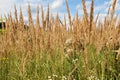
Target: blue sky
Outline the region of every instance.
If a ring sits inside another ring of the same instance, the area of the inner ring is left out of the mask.
[[[64,14],[68,15],[67,14],[66,9],[65,0],[2,0],[0,3],[0,15],[2,15],[6,14],[11,11],[12,14],[14,14],[14,4],[16,4],[18,11],[18,15],[19,13],[19,8],[21,5],[23,13],[25,19],[27,20],[27,5],[29,1],[31,5],[32,16],[33,14],[33,19],[35,19],[36,15],[36,6],[38,5],[40,6],[42,4],[44,8],[45,12],[46,11],[48,3],[49,3],[51,11],[52,14],[55,15],[56,15],[57,11],[59,13],[60,17],[63,17]],[[109,5],[115,0],[94,0],[95,2],[95,14],[96,16],[99,11],[101,13],[101,17],[104,17],[106,15]],[[81,1],[83,0],[68,0],[71,13],[72,17],[73,16],[75,15],[77,10],[78,10],[80,16],[84,15],[83,14],[82,6]],[[120,6],[120,0],[118,0],[117,3],[116,9],[116,13],[119,14]],[[88,13],[89,13],[90,6],[91,2],[91,0],[85,0],[86,2]]]

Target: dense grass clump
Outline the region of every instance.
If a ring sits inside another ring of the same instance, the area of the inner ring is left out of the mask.
[[[92,80],[108,80],[110,79],[115,80],[119,80],[120,76],[119,72],[120,72],[119,68],[120,61],[115,59],[115,55],[113,52],[109,51],[105,51],[100,53],[100,55],[98,55],[96,54],[96,50],[93,46],[89,46],[88,45],[87,50],[90,54],[89,58],[87,57],[87,53],[80,53],[76,55],[74,55],[70,58],[68,58],[64,56],[59,48],[57,49],[57,53],[53,55],[51,55],[55,52],[51,51],[50,53],[46,53],[46,51],[42,51],[38,53],[33,53],[36,55],[30,56],[24,59],[22,56],[15,55],[18,54],[13,52],[12,51],[5,56],[1,58],[0,63],[0,71],[1,71],[0,75],[0,79],[3,80],[28,80],[26,79],[35,80],[41,80],[45,79],[46,80],[50,80],[47,78],[49,78],[57,80],[67,79],[72,80],[70,79],[83,80],[87,80],[85,79]],[[19,53],[22,55],[24,52]],[[88,58],[89,60],[89,61],[87,60]],[[107,55],[109,56],[106,56]]]

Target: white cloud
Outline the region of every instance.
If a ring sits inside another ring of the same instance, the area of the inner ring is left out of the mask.
[[[52,9],[56,9],[60,8],[63,4],[63,0],[54,0],[51,7]]]
[[[110,10],[112,7],[112,5],[114,0],[110,0],[112,1],[105,1],[103,6],[104,6],[106,12],[107,12],[110,5],[111,5]],[[120,10],[120,0],[117,0],[116,7],[115,6],[115,11],[116,11]]]
[[[81,8],[81,5],[79,3],[76,7],[76,11],[77,10]]]
[[[5,13],[6,14],[10,11],[11,11],[14,5],[16,0],[3,0],[1,1],[0,2],[0,15],[3,15],[3,17]]]
[[[120,10],[120,0],[117,0],[116,9],[116,10]]]
[[[58,10],[64,8],[62,7],[65,1],[66,0],[20,0],[22,1],[14,0],[4,0],[0,2],[0,15],[2,14],[4,18],[4,14],[6,14],[11,11],[13,14],[14,12],[14,6],[15,2],[18,10],[18,16],[19,14],[19,6],[21,5],[23,13],[23,15],[25,18],[26,21],[27,19],[27,15],[28,17],[27,13],[27,9],[28,1],[30,2],[32,14],[33,16],[33,20],[35,20],[36,14],[36,7],[39,3],[39,7],[41,3],[42,4],[45,11],[45,13],[46,15],[47,7],[48,2],[50,5],[50,13],[55,13],[59,12],[60,17],[63,18],[63,14],[67,14],[64,12],[60,12],[62,11]],[[95,5],[94,9],[95,11],[95,16],[100,10],[100,14],[103,14],[99,16],[101,17],[99,18],[103,18],[106,13],[108,10],[109,5],[112,4],[112,0],[108,0],[110,1],[104,1],[104,3],[99,5]],[[77,4],[79,5],[74,5],[76,6],[76,10],[80,11],[79,12],[79,15],[83,15],[82,3]],[[88,14],[90,11],[91,0],[86,0],[86,3]],[[118,0],[116,7],[116,11],[120,10],[120,0]],[[73,1],[75,0],[70,0]],[[41,10],[40,13],[41,15]],[[71,15],[73,15],[72,13]]]

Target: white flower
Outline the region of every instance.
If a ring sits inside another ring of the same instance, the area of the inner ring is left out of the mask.
[[[62,80],[67,80],[66,76],[62,76]]]
[[[58,75],[53,74],[53,77],[58,77]]]
[[[73,63],[75,63],[79,60],[77,58],[75,59],[73,59]]]
[[[100,80],[98,78],[92,75],[89,77],[88,76],[88,80]]]
[[[89,78],[88,76],[88,80],[94,80],[94,76],[92,74]]]
[[[48,76],[48,80],[52,80],[52,77],[50,76]]]

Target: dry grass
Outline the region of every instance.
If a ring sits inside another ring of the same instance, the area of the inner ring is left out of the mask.
[[[24,76],[26,67],[29,69],[29,65],[28,67],[29,60],[31,60],[35,59],[35,63],[41,59],[46,58],[43,54],[47,56],[47,60],[50,60],[51,63],[54,58],[57,60],[54,56],[59,55],[61,60],[61,63],[65,62],[64,61],[65,54],[68,54],[69,56],[66,61],[68,61],[72,59],[74,55],[81,55],[80,60],[84,62],[83,63],[85,71],[82,72],[85,74],[84,79],[86,79],[85,77],[89,77],[91,73],[90,70],[90,65],[91,57],[93,58],[93,62],[96,62],[93,66],[96,71],[95,73],[97,74],[97,66],[98,62],[95,61],[95,54],[98,58],[99,55],[104,55],[101,53],[105,53],[105,57],[103,61],[99,64],[103,66],[102,69],[102,78],[100,79],[104,79],[105,69],[104,71],[103,67],[106,68],[106,64],[109,65],[109,64],[106,60],[106,55],[112,55],[109,53],[111,49],[112,50],[116,50],[120,48],[120,24],[117,23],[117,17],[118,16],[114,17],[115,7],[117,0],[113,0],[112,10],[108,11],[108,14],[105,18],[104,23],[103,23],[98,20],[99,16],[99,12],[94,22],[94,0],[92,0],[90,12],[90,18],[88,17],[87,8],[86,10],[85,0],[82,0],[82,2],[84,14],[83,18],[79,18],[78,13],[75,15],[73,20],[71,20],[70,10],[68,4],[68,0],[66,0],[66,8],[68,13],[69,25],[66,24],[66,15],[64,15],[64,22],[60,20],[59,15],[58,13],[54,18],[52,14],[50,17],[50,8],[48,3],[48,9],[45,17],[44,13],[45,13],[43,8],[41,5],[41,10],[42,14],[40,15],[39,11],[39,6],[37,6],[36,19],[36,21],[35,26],[32,19],[32,15],[30,7],[30,4],[28,4],[28,25],[25,25],[24,18],[22,13],[22,9],[20,7],[20,11],[19,20],[18,18],[16,6],[15,5],[15,10],[14,14],[15,18],[13,18],[10,12],[6,18],[6,28],[4,33],[3,31],[1,36],[0,34],[0,58],[4,57],[6,58],[10,56],[10,54],[14,54],[15,56],[19,56],[20,60],[20,65],[16,65],[21,67],[19,71],[20,75],[20,76]],[[71,78],[71,74],[76,74],[78,73],[74,73],[79,66],[77,64],[77,67],[74,65],[70,75],[69,77]],[[72,42],[68,45],[67,46],[65,42],[70,39],[71,39]],[[95,48],[89,48],[90,45],[91,47],[95,46]],[[40,23],[40,16],[42,21]],[[71,27],[67,29],[68,25],[69,26]],[[117,58],[119,58],[119,55],[117,55]],[[97,76],[101,77],[101,74]],[[79,78],[79,79],[83,79],[83,78]],[[111,17],[108,16],[109,14]],[[45,62],[48,64],[50,63]],[[38,65],[34,66],[37,67]],[[54,68],[53,71],[54,73]],[[47,71],[46,74],[47,76]]]

